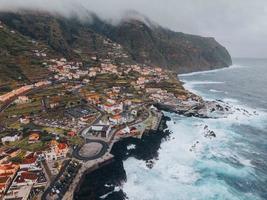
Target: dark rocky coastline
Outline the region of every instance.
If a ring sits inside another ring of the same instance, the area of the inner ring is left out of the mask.
[[[153,105],[160,110],[166,111],[167,112],[174,113],[188,117],[208,118],[219,118],[224,117],[233,112],[232,108],[228,105],[221,101],[201,101],[203,102],[199,102],[194,105],[190,106],[189,106],[180,107],[159,103]]]
[[[159,129],[156,131],[150,131],[143,135],[142,139],[130,138],[125,139],[116,143],[113,147],[111,152],[115,157],[114,161],[92,172],[85,175],[84,179],[74,197],[75,200],[96,200],[100,199],[113,200],[121,200],[126,199],[126,196],[122,190],[118,190],[114,191],[115,186],[121,186],[127,179],[126,173],[123,166],[123,161],[130,157],[134,157],[140,160],[146,161],[147,167],[152,169],[153,165],[153,161],[158,159],[158,151],[160,148],[162,141],[170,139],[170,133],[168,130],[164,130],[167,128],[166,121],[171,120],[167,117],[165,115],[162,119]],[[127,149],[128,145],[135,145],[135,149]]]

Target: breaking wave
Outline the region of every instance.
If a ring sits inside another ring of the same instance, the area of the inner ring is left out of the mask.
[[[260,200],[267,199],[267,191],[266,187],[267,177],[267,165],[266,161],[267,153],[267,149],[265,141],[267,141],[267,113],[261,110],[251,108],[240,103],[239,99],[229,98],[224,98],[222,95],[222,100],[228,104],[234,107],[235,111],[226,118],[214,119],[210,119],[190,118],[168,113],[164,113],[172,119],[167,122],[169,131],[172,132],[171,139],[162,142],[158,158],[154,163],[153,168],[148,168],[145,161],[139,160],[135,158],[129,158],[123,162],[127,177],[127,181],[123,184],[122,189],[130,200],[188,200],[192,199],[199,200],[219,199],[223,200],[228,199],[235,200]],[[204,93],[197,90],[195,86],[201,84],[225,84],[224,82],[210,81],[188,81],[184,78],[185,88],[198,93]],[[204,94],[206,99],[212,99],[211,93],[217,92],[219,95],[222,92],[212,91],[208,87]],[[213,131],[217,137],[205,137],[206,129]],[[188,77],[210,72],[199,72],[183,75],[181,77]],[[216,72],[228,69],[221,69]]]

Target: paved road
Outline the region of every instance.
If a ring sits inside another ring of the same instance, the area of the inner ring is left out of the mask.
[[[92,139],[86,138],[86,143],[98,143],[102,145],[102,149],[95,155],[90,156],[90,154],[87,158],[87,156],[81,156],[79,152],[82,147],[83,146],[80,146],[73,150],[73,156],[77,159],[85,161],[93,160],[97,159],[101,157],[107,152],[109,147],[109,143],[106,142],[102,140]],[[142,122],[149,118],[151,115],[150,111],[144,105],[144,111],[147,112],[147,115],[145,119],[140,119],[136,120],[133,122],[128,124],[128,126],[132,126]],[[94,124],[98,123],[104,114],[103,112],[96,108],[94,109],[96,109],[101,113],[99,117],[91,124],[85,128],[80,131],[80,135],[81,135],[84,137],[82,133],[87,129]],[[111,142],[114,138],[117,132],[125,128],[126,126],[126,125],[124,126],[119,128],[112,131],[113,132],[110,141]]]

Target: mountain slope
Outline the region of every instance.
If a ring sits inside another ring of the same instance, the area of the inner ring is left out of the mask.
[[[22,34],[46,44],[52,49],[70,59],[81,59],[90,63],[90,57],[93,56],[107,57],[112,50],[109,46],[105,45],[105,40],[110,40],[114,43],[120,44],[124,53],[128,55],[124,62],[135,62],[158,66],[172,70],[179,73],[204,70],[228,66],[232,63],[231,58],[227,50],[212,38],[208,38],[181,33],[175,32],[156,25],[148,24],[141,21],[131,19],[123,21],[117,25],[113,25],[106,22],[93,15],[91,19],[80,21],[76,18],[65,18],[61,16],[53,15],[47,13],[29,12],[21,12],[19,13],[0,13],[0,18],[6,25]]]
[[[226,49],[213,38],[209,38],[175,32],[158,26],[148,25],[140,21],[132,20],[125,21],[116,26],[112,26],[103,22],[100,20],[95,19],[91,27],[95,31],[108,37],[124,46],[136,61],[138,62],[156,65],[164,66],[169,69],[180,72],[188,72],[197,71],[230,66],[232,63],[231,57]]]
[[[14,87],[18,84],[23,84],[29,82],[33,82],[37,80],[46,78],[49,73],[42,65],[43,59],[34,55],[34,51],[44,51],[47,55],[50,54],[56,55],[56,53],[50,49],[47,45],[33,41],[31,38],[26,37],[4,25],[1,25],[0,32],[0,93],[10,90],[10,88]]]

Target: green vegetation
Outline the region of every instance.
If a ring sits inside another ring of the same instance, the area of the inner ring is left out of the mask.
[[[39,141],[35,143],[29,144],[28,139],[28,137],[25,137],[24,139],[17,141],[8,143],[7,146],[12,147],[17,147],[21,149],[22,150],[30,151],[34,152],[44,150],[48,147],[48,145],[47,141]]]
[[[169,30],[159,26],[154,26],[150,27],[146,24],[137,20],[133,20],[125,21],[117,26],[107,23],[96,17],[89,23],[79,21],[77,18],[65,18],[57,16],[50,16],[46,13],[35,13],[26,12],[22,13],[6,13],[0,14],[0,19],[10,27],[16,31],[35,39],[47,45],[47,48],[70,59],[79,59],[83,60],[90,66],[95,65],[96,62],[91,61],[90,57],[96,53],[100,57],[106,57],[108,53],[113,51],[112,45],[106,45],[103,41],[107,38],[123,46],[123,51],[129,55],[129,58],[125,59],[118,58],[114,59],[117,62],[132,63],[136,62],[156,66],[161,66],[177,72],[193,71],[199,68],[204,69],[208,69],[214,67],[223,67],[231,65],[231,58],[227,50],[212,38],[202,37]],[[14,53],[20,52],[29,48],[23,41],[18,40],[19,45],[15,46],[12,51]],[[38,64],[37,60],[29,63]]]

